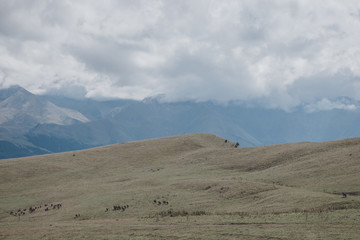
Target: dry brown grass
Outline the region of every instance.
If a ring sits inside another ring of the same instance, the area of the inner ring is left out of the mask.
[[[360,163],[360,138],[321,143],[299,143],[250,148],[234,148],[234,143],[225,143],[223,139],[210,134],[194,134],[120,144],[81,151],[0,161],[0,239],[270,239],[356,239],[360,232],[356,227],[360,221],[359,177]],[[42,205],[46,203],[62,203],[63,207],[57,210],[44,211],[43,209],[18,217],[10,216],[8,211]],[[125,211],[111,211],[112,205],[130,205]],[[162,205],[153,204],[153,200],[170,202]],[[351,193],[347,198],[342,198],[341,192]],[[79,218],[74,219],[75,214],[82,214]],[[111,210],[105,213],[105,207]]]

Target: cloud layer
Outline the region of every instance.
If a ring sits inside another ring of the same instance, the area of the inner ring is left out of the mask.
[[[205,0],[171,1],[146,0],[122,1],[115,0],[97,1],[24,1],[0,1],[0,87],[18,84],[35,93],[56,93],[78,97],[142,99],[149,96],[164,94],[167,101],[179,101],[188,100],[203,101],[212,100],[220,102],[235,101],[260,103],[265,106],[289,110],[296,106],[310,104],[309,109],[320,109],[327,104],[326,100],[346,96],[360,101],[360,2],[355,0],[339,1],[335,0],[323,1],[318,0],[286,1],[230,1]]]

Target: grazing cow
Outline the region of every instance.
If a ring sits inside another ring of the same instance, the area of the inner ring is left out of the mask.
[[[343,198],[346,198],[347,196],[347,194],[343,192],[342,194]]]
[[[113,207],[113,211],[121,210],[124,211],[127,209],[125,208],[129,208],[129,205],[124,205],[122,206],[118,205],[114,205]],[[109,211],[108,210],[108,209],[107,207],[105,212]]]
[[[226,143],[229,141],[226,139],[225,142]]]
[[[116,205],[118,206],[114,206],[114,210],[122,210],[124,208],[122,206]]]
[[[106,208],[105,212],[108,212],[109,210],[110,209]]]

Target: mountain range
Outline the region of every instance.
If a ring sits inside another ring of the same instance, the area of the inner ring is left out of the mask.
[[[60,96],[48,95],[35,95],[19,86],[14,86],[7,89],[0,89],[0,158],[9,158],[68,151],[139,140],[185,134],[208,132],[239,143],[241,147],[249,147],[294,142],[311,141],[315,142],[342,139],[360,136],[360,129],[358,125],[360,118],[359,110],[334,109],[319,111],[305,111],[302,107],[289,112],[278,109],[269,109],[245,106],[237,103],[219,104],[211,102],[164,102],[158,98],[147,98],[141,101],[129,100],[117,100],[99,101],[91,99],[73,99]]]

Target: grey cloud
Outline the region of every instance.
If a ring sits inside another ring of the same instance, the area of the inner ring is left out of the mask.
[[[16,0],[12,1],[0,1],[0,36],[13,39],[28,41],[46,41],[46,36],[47,30],[45,26],[47,22],[41,22],[40,17],[43,5],[47,3],[44,1],[27,1]]]
[[[62,86],[59,88],[51,88],[47,89],[46,94],[52,95],[56,95],[68,97],[70,98],[81,99],[85,98],[87,92],[85,87],[74,84],[72,85]]]
[[[130,62],[132,52],[141,49],[140,47],[133,44],[120,44],[116,42],[107,39],[101,38],[94,38],[90,41],[85,43],[74,45],[67,45],[62,48],[70,54],[78,59],[78,61],[83,63],[92,71],[113,75],[127,75],[131,74],[134,70],[131,61]]]
[[[269,107],[288,109],[301,105],[341,96],[347,96],[359,99],[360,56],[359,37],[356,33],[360,25],[358,16],[360,5],[359,1],[330,1],[326,5],[319,1],[234,1],[230,0],[222,1],[105,1],[17,1],[0,1],[0,71],[6,75],[1,80],[3,86],[18,84],[36,91],[70,95],[69,86],[74,86],[75,91],[93,97],[131,97],[136,99],[159,94],[165,94],[164,100],[175,101],[191,99],[197,101],[250,101]]]
[[[303,102],[308,103],[320,100],[326,98],[333,98],[347,96],[355,99],[360,100],[360,93],[359,95],[360,87],[360,77],[353,74],[350,70],[346,69],[342,69],[334,74],[330,74],[326,72],[321,72],[307,78],[300,78],[292,85],[288,89],[289,94],[299,99]]]
[[[208,46],[203,46],[195,53],[191,53],[183,49],[170,61],[165,65],[162,72],[164,80],[163,84],[167,86],[166,88],[171,96],[167,98],[174,98],[178,100],[185,97],[190,99],[203,101],[210,100],[216,100],[224,102],[236,99],[244,99],[249,97],[249,88],[247,82],[251,79],[244,64],[240,61],[230,60],[228,56],[220,56],[223,52]]]

